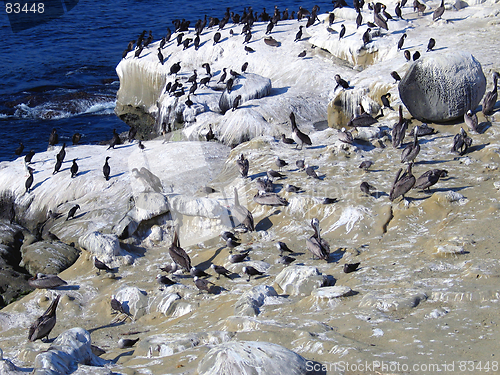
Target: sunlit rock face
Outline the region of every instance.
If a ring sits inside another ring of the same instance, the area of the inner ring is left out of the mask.
[[[442,122],[462,117],[467,110],[474,110],[478,105],[485,92],[486,86],[486,79],[479,62],[468,52],[431,53],[413,63],[399,85],[400,98],[413,116],[420,120]]]
[[[232,89],[230,92],[224,91],[220,99],[219,104],[220,111],[223,113],[232,108],[235,98],[239,95],[241,95],[241,103],[255,98],[258,99],[268,95],[271,91],[271,80],[267,78],[254,74],[244,74],[234,79],[234,84]]]

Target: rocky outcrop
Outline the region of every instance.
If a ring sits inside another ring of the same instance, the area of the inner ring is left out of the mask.
[[[246,73],[234,78],[233,88],[229,93],[226,89],[220,98],[219,105],[220,111],[223,113],[232,108],[234,100],[237,96],[241,95],[240,107],[245,102],[254,99],[258,99],[270,94],[272,86],[270,79],[251,73]]]
[[[39,241],[22,247],[22,261],[20,265],[26,268],[31,275],[36,275],[37,273],[52,274],[57,274],[69,267],[77,260],[80,254],[80,251],[73,247],[59,241]]]
[[[462,117],[467,110],[474,110],[480,102],[486,90],[486,79],[479,62],[469,52],[447,52],[437,53],[429,54],[413,63],[399,84],[399,93],[401,99],[413,117],[423,121],[443,122]]]
[[[208,352],[198,366],[198,375],[231,375],[235,374],[244,375],[278,374],[297,375],[308,374],[307,360],[296,353],[279,345],[266,342],[239,342],[231,341],[216,346]]]
[[[298,295],[309,296],[314,289],[324,286],[328,281],[327,277],[321,274],[316,267],[310,266],[289,266],[279,273],[276,277],[275,281],[278,286],[282,289],[284,293],[291,295]]]
[[[260,285],[253,288],[249,291],[245,293],[240,297],[236,303],[235,308],[235,315],[244,315],[257,316],[260,312],[260,307],[264,305],[266,298],[271,297],[277,297],[278,295],[275,290],[275,289],[269,286]]]
[[[146,292],[136,287],[124,287],[116,292],[115,298],[123,304],[125,311],[131,314],[134,320],[139,318],[147,313],[148,303],[148,297]]]

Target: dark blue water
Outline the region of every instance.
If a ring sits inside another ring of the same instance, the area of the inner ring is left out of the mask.
[[[0,79],[0,161],[14,159],[14,151],[21,140],[25,146],[24,155],[30,148],[38,152],[46,150],[51,129],[56,127],[61,141],[71,143],[71,137],[76,131],[83,135],[81,143],[91,144],[111,138],[113,128],[120,132],[128,130],[128,126],[114,115],[114,103],[119,84],[115,69],[129,41],[136,38],[144,30],[152,30],[155,41],[161,39],[169,26],[173,32],[172,22],[175,18],[190,20],[192,25],[205,15],[222,18],[227,6],[233,11],[241,14],[244,7],[252,6],[259,14],[264,6],[271,15],[276,4],[282,11],[286,8],[297,11],[300,5],[310,10],[314,4],[320,5],[321,13],[333,10],[332,1],[279,1],[272,3],[264,1],[206,1],[194,0],[188,1],[128,0],[100,1],[80,0],[74,8],[61,17],[44,24],[16,33],[12,32],[3,4],[0,19],[1,60]]]

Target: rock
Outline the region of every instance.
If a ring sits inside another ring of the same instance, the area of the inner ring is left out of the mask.
[[[398,86],[400,97],[412,116],[422,121],[431,121],[436,122],[447,121],[462,117],[468,109],[474,110],[480,102],[486,90],[486,80],[480,64],[469,52],[438,52],[427,54],[413,63],[401,81]]]
[[[251,341],[241,342],[231,341],[216,346],[207,353],[198,366],[197,370],[199,375],[231,375],[235,374],[244,375],[277,374],[297,375],[302,374],[307,374],[307,363],[306,359],[294,352],[279,345],[265,342],[257,342]]]
[[[58,274],[72,265],[79,257],[80,251],[73,247],[58,241],[39,241],[22,247],[22,261],[20,265],[26,268],[31,275],[36,275],[37,273],[52,274]]]
[[[106,263],[111,262],[115,257],[120,255],[121,250],[118,238],[116,235],[109,234],[105,234],[95,231],[97,232],[92,232],[82,237],[80,237],[79,244],[89,252],[93,255],[97,256],[100,260]]]
[[[11,362],[8,358],[3,358],[3,353],[1,348],[0,350],[0,375],[20,375],[25,373]]]
[[[235,315],[243,316],[247,315],[252,316],[257,316],[260,312],[259,308],[264,304],[267,297],[277,297],[278,295],[273,287],[264,285],[260,285],[253,288],[242,295],[238,300],[235,305]]]
[[[301,295],[305,296],[310,295],[313,290],[327,284],[327,277],[321,274],[316,267],[308,266],[289,266],[282,270],[276,277],[275,281],[278,286],[282,289],[284,293],[291,295]]]
[[[79,364],[85,364],[95,366],[101,366],[108,362],[92,354],[90,333],[82,328],[72,328],[60,334],[53,342],[48,350],[41,353],[36,356],[34,364],[34,369],[33,374],[42,375],[59,375],[73,373],[77,368]]]
[[[173,315],[171,314],[175,312],[175,307],[174,302],[180,299],[181,297],[176,293],[165,293],[167,294],[163,295],[157,306],[157,311],[160,312],[166,316],[168,316]]]
[[[392,311],[408,310],[417,306],[423,301],[428,300],[426,292],[406,289],[404,290],[396,290],[391,293],[383,292],[370,292],[363,296],[359,304],[359,307],[372,307],[379,310],[387,312]]]
[[[156,192],[145,192],[143,193],[139,193],[135,198],[135,213],[134,218],[138,221],[148,220],[154,217],[162,214],[169,211],[169,207],[167,199],[163,194]]]
[[[352,291],[348,286],[333,286],[331,287],[324,287],[316,289],[312,291],[311,296],[320,299],[331,299],[338,298],[351,295]]]
[[[219,102],[219,107],[221,112],[224,113],[228,110],[231,109],[235,98],[239,95],[241,95],[240,107],[243,103],[253,99],[258,99],[270,94],[272,88],[270,79],[251,73],[245,73],[237,77],[233,77],[234,81],[232,89],[229,93],[225,90],[222,95]]]
[[[128,311],[132,315],[134,320],[136,320],[141,317],[147,313],[148,303],[148,297],[146,292],[136,287],[124,287],[116,292],[115,298],[121,302],[127,312]]]

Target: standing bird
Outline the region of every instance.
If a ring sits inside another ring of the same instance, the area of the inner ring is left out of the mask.
[[[315,233],[310,238],[306,240],[306,244],[307,248],[312,254],[314,260],[314,257],[328,261],[329,253],[330,255],[330,250],[329,245],[327,241],[321,238],[320,233],[319,221],[316,217],[311,220],[311,226],[314,230]]]
[[[397,197],[402,196],[404,200],[404,196],[414,185],[416,180],[412,173],[412,169],[413,163],[409,163],[407,168],[407,172],[400,177],[403,168],[400,168],[396,176],[391,189],[389,197],[390,201],[394,201]]]
[[[399,75],[396,71],[393,71],[390,73],[392,77],[393,78],[395,79],[395,83],[398,83],[396,82],[401,81],[401,77]]]
[[[248,277],[247,281],[250,281],[251,276],[259,276],[264,274],[265,272],[260,271],[251,266],[247,266],[242,268],[242,272],[246,274]]]
[[[206,137],[206,141],[208,142],[214,139],[215,139],[215,135],[212,129],[212,125],[210,123],[209,125],[209,130],[205,136]]]
[[[108,159],[110,159],[109,155],[108,157],[106,157],[104,166],[103,167],[103,174],[107,182],[109,180],[110,172],[110,167],[108,163]]]
[[[195,276],[194,279],[195,286],[201,291],[207,291],[209,294],[211,291],[211,289],[214,284],[210,282],[209,281]]]
[[[51,303],[45,312],[30,326],[29,331],[28,338],[30,342],[45,338],[48,340],[48,336],[54,327],[56,323],[56,311],[60,297],[58,294]]]
[[[78,168],[79,170],[78,166],[76,162],[77,159],[73,159],[73,163],[70,170],[71,172],[71,176],[72,178],[76,177],[76,176],[78,172]]]
[[[363,169],[366,171],[370,168],[373,163],[371,160],[366,160],[362,162],[361,162],[358,168]]]
[[[489,115],[493,114],[493,110],[496,103],[498,97],[497,88],[497,84],[499,77],[500,79],[500,75],[498,72],[494,72],[493,75],[493,90],[486,93],[483,100],[483,106],[482,111],[484,115]]]
[[[312,143],[308,135],[305,134],[299,130],[296,124],[295,116],[293,112],[291,112],[290,116],[292,131],[292,136],[293,140],[297,143],[296,148],[296,150],[299,144],[300,144],[300,148],[301,150],[304,144],[308,145],[312,145]]]
[[[463,128],[461,128],[460,133],[456,134],[453,140],[452,151],[453,152],[459,153],[460,156],[464,155],[467,151],[467,150],[472,144],[472,138],[469,137]]]
[[[341,30],[339,34],[339,40],[343,38],[346,32],[346,29],[344,24],[341,25]]]
[[[232,111],[233,111],[238,108],[239,105],[241,101],[241,95],[239,95],[235,97],[232,105]]]
[[[211,268],[218,274],[217,279],[221,278],[220,277],[220,275],[222,275],[228,278],[231,273],[231,272],[224,267],[213,264],[209,267]]]
[[[57,158],[56,163],[54,168],[53,175],[54,175],[59,172],[60,169],[62,165],[62,160],[58,159]]]
[[[434,169],[433,170],[429,170],[424,173],[418,178],[417,178],[415,183],[413,187],[413,189],[420,189],[424,190],[426,189],[430,190],[430,187],[436,184],[438,181],[440,177],[446,177],[448,172],[446,170]]]
[[[398,51],[402,49],[405,39],[408,36],[406,35],[408,34],[404,33],[399,40],[398,45]]]
[[[66,221],[74,217],[75,214],[78,209],[80,209],[80,207],[78,204],[74,206],[69,210],[68,215],[66,219]]]
[[[174,63],[170,68],[170,73],[168,74],[177,74],[180,70],[181,69],[180,62],[176,62],[178,63]]]
[[[245,73],[248,67],[248,62],[246,62],[242,65],[241,69],[242,73]]]
[[[358,263],[346,264],[348,263],[344,264],[343,268],[343,272],[346,273],[350,273],[356,271],[360,264],[360,262],[356,262]]]
[[[49,137],[49,146],[53,146],[57,144],[59,139],[57,132],[57,131],[54,127]]]
[[[130,315],[124,308],[121,302],[115,298],[115,294],[111,296],[111,300],[110,302],[111,308],[114,312],[124,314],[130,316]]]
[[[417,11],[417,13],[421,13],[422,15],[426,8],[426,5],[421,3],[417,0],[414,0],[413,5],[414,11]]]
[[[115,146],[121,144],[121,140],[118,133],[117,134],[116,129],[113,129],[113,137],[108,148],[108,151],[111,147],[113,150]]]
[[[370,35],[371,28],[368,28],[364,33],[362,37],[363,43],[364,46],[370,42],[371,40],[371,33]]]
[[[284,242],[278,241],[276,244],[277,249],[280,251],[280,256],[284,255],[283,254],[283,252],[286,252],[293,253],[293,251],[289,249],[289,247]]]
[[[358,16],[357,14],[356,21],[357,29],[362,25],[362,21],[363,21],[362,15],[360,11],[358,11]]]
[[[244,39],[243,44],[248,43],[249,43],[252,37],[252,34],[250,30],[248,30],[246,34]]]
[[[431,38],[430,37],[427,48],[427,52],[432,51],[434,47],[436,42],[435,43],[435,39]]]
[[[382,108],[387,108],[392,109],[390,105],[389,99],[387,99],[391,97],[391,95],[392,94],[388,93],[381,96],[381,100],[384,107]]]
[[[349,88],[349,85],[347,81],[341,78],[339,74],[336,74],[334,77],[337,83],[336,88],[335,86],[334,91],[336,90],[338,86],[340,86],[344,89],[345,89]]]
[[[411,59],[411,54],[409,50],[405,50],[404,52],[404,56],[407,61],[410,61]]]
[[[20,156],[18,155],[22,155],[21,154],[24,149],[24,146],[22,142],[19,142],[19,146],[15,151],[15,155]]]
[[[403,150],[401,156],[401,162],[403,163],[408,162],[413,162],[415,158],[418,154],[420,151],[420,146],[418,142],[418,126],[416,126],[414,130],[414,138],[413,143],[408,144]]]
[[[420,58],[420,54],[419,51],[415,51],[415,53],[413,55],[413,61],[415,61]]]
[[[161,47],[159,48],[158,49],[158,53],[157,55],[159,60],[162,66],[163,64],[164,66],[164,57],[161,51]]]
[[[34,150],[30,150],[26,156],[25,154],[25,159],[24,159],[27,164],[30,164],[34,155],[35,155],[35,151]]]
[[[29,176],[28,177],[25,183],[26,193],[29,192],[34,180],[33,174],[34,170],[33,168],[28,167]]]
[[[371,185],[367,182],[363,181],[360,185],[360,190],[364,193],[368,195],[370,195],[370,190],[375,190],[375,187]]]
[[[238,223],[238,224],[242,224],[250,231],[255,231],[253,215],[248,209],[240,204],[238,196],[237,188],[234,186],[234,205],[230,208],[231,214]]]
[[[234,83],[234,79],[232,77],[228,79],[226,83],[226,89],[228,93],[230,93]]]
[[[340,141],[345,143],[352,144],[353,144],[354,140],[353,136],[351,132],[347,131],[345,127],[342,127],[341,131],[338,133],[338,137]]]
[[[441,18],[445,10],[444,4],[444,0],[441,0],[441,2],[440,6],[436,8],[433,14],[433,21],[435,21]]]
[[[249,161],[244,156],[244,154],[241,154],[240,157],[236,162],[239,170],[242,177],[245,178],[248,176],[249,165]]]
[[[217,83],[224,83],[225,80],[227,76],[227,71],[226,73],[227,68],[223,68],[223,72]]]
[[[302,37],[303,33],[302,30],[303,26],[299,26],[299,30],[296,34],[296,36],[294,42],[295,42],[299,41]]]
[[[401,7],[400,2],[398,2],[395,9],[395,13],[397,17],[403,20],[404,18],[402,16],[402,11]]]
[[[468,110],[464,115],[464,121],[467,125],[471,131],[478,132],[478,120],[477,115],[470,110]]]
[[[103,271],[108,272],[113,270],[105,264],[105,263],[101,261],[95,256],[93,258],[94,268],[95,266],[98,270],[99,275],[100,273],[100,271]]]
[[[133,339],[121,338],[118,342],[118,346],[120,349],[129,348],[133,346],[138,340],[139,342],[139,338]]]
[[[210,76],[210,77],[212,76],[211,72],[211,68],[209,64],[210,63],[203,63],[201,66],[206,69],[206,74]]]
[[[65,148],[66,144],[64,142],[63,145],[61,149],[57,155],[56,154],[56,158],[59,162],[59,159],[62,163],[63,162],[66,155]]]
[[[279,158],[279,156],[276,156],[275,163],[278,167],[281,172],[281,170],[282,168],[288,165],[288,163],[282,159]]]
[[[403,110],[401,104],[399,107],[399,121],[393,126],[392,133],[392,144],[394,148],[398,148],[403,141],[405,136],[408,125],[408,121],[407,120],[403,118]]]
[[[220,32],[216,32],[214,35],[213,39],[214,41],[213,45],[215,45],[219,42],[221,38],[221,34]]]
[[[169,249],[169,253],[173,261],[187,272],[189,272],[191,268],[191,261],[189,255],[180,246],[179,238],[178,237],[177,230],[174,230],[174,236],[173,241]]]

